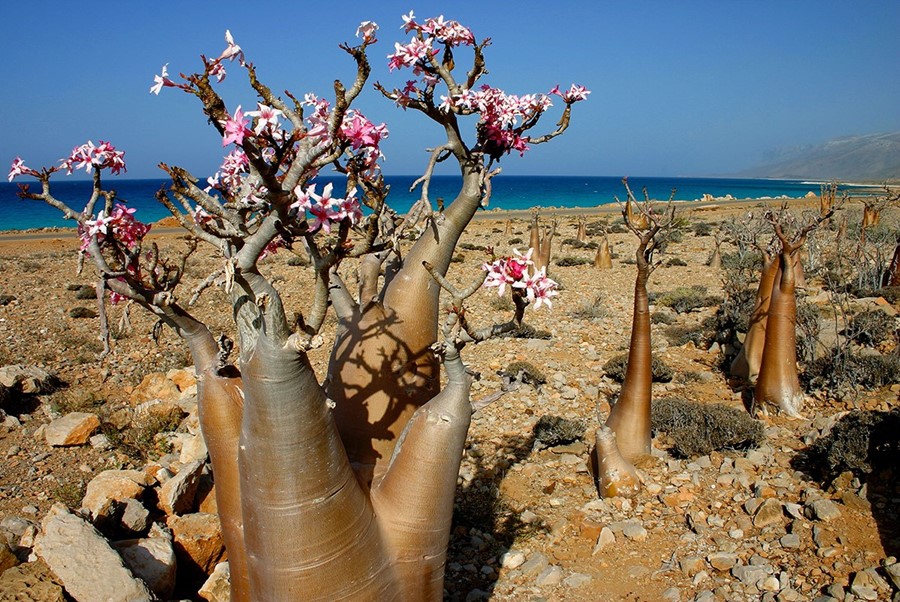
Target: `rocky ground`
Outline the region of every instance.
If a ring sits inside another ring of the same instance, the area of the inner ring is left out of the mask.
[[[766,440],[756,449],[716,451],[684,459],[669,451],[673,440],[662,433],[654,442],[654,454],[639,466],[645,488],[634,499],[599,499],[591,470],[591,438],[619,387],[603,369],[607,360],[628,350],[634,269],[624,261],[633,255],[634,237],[628,233],[611,234],[615,267],[602,271],[589,264],[557,266],[562,258],[592,260],[595,251],[563,243],[575,235],[576,216],[561,214],[550,275],[563,285],[552,311],[529,311],[525,321],[548,337],[495,339],[464,350],[464,361],[482,373],[473,393],[476,401],[500,392],[511,363],[530,362],[545,382],[521,384],[475,414],[461,470],[446,579],[447,599],[691,601],[724,600],[890,600],[900,584],[896,480],[845,474],[833,484],[818,483],[797,458],[849,410],[887,411],[899,407],[897,383],[840,398],[821,390],[809,395],[804,420],[790,420],[772,413],[760,416]],[[176,586],[163,574],[150,586],[171,599],[198,599],[197,589],[221,559],[203,445],[197,431],[195,391],[187,352],[175,336],[165,331],[153,341],[153,321],[137,309],[130,312],[130,331],[120,333],[123,307],[112,308],[113,353],[101,361],[94,301],[85,287],[93,287],[89,267],[77,274],[73,238],[61,235],[34,240],[0,240],[0,364],[38,367],[58,381],[43,386],[41,373],[7,377],[15,391],[0,406],[7,417],[0,428],[0,536],[0,569],[33,558],[0,576],[0,600],[62,600],[60,582],[74,599],[87,600],[98,593],[77,594],[76,577],[47,569],[57,553],[47,531],[81,530],[80,520],[64,508],[78,509],[94,520],[123,556],[177,555],[182,576]],[[670,382],[654,384],[654,395],[744,408],[741,394],[721,371],[721,345],[669,344],[661,321],[653,326],[654,353],[674,371]],[[714,238],[687,233],[681,242],[671,244],[649,284],[652,294],[700,284],[712,298],[722,298],[721,272],[705,266]],[[489,213],[467,230],[449,276],[461,283],[476,277],[484,256],[479,247],[493,245],[499,252],[528,246],[527,216]],[[264,268],[284,294],[286,307],[302,308],[308,297],[309,268],[288,265],[292,255],[283,252],[266,261]],[[585,435],[545,447],[535,446],[534,425],[546,415],[582,421]],[[213,288],[200,297],[198,312],[214,332],[231,332],[223,294]],[[487,290],[472,300],[468,318],[476,325],[498,319],[504,304]],[[718,302],[681,314],[659,305],[650,308],[680,326],[696,326],[716,312]],[[716,222],[748,208],[716,206],[686,215],[691,222]],[[215,268],[214,257],[202,248],[187,275],[196,284]],[[808,282],[807,298],[824,305],[828,297],[814,278]],[[313,363],[324,374],[327,348],[314,352]],[[894,314],[899,307],[874,298],[865,302]],[[202,596],[217,600],[215,579]],[[178,245],[174,235],[161,235],[161,244]],[[590,213],[587,224],[615,214]],[[511,236],[504,233],[507,218],[513,219]],[[44,542],[35,548],[35,538],[43,531]]]

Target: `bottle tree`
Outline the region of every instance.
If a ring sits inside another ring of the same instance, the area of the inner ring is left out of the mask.
[[[651,452],[651,418],[652,366],[651,325],[647,285],[651,274],[660,263],[654,262],[654,253],[667,237],[675,225],[675,206],[671,197],[662,211],[655,211],[645,189],[643,202],[638,203],[628,185],[627,180],[623,180],[628,194],[622,210],[625,226],[638,238],[635,256],[637,271],[634,288],[633,317],[627,367],[620,395],[610,412],[606,425],[615,433],[619,451],[625,460],[632,461]]]
[[[144,238],[148,230],[104,183],[103,174],[124,170],[124,154],[107,142],[79,146],[61,165],[35,170],[16,157],[9,177],[29,176],[40,181],[40,191],[22,185],[20,196],[50,203],[78,224],[82,256],[91,259],[98,273],[99,305],[128,299],[150,312],[187,342],[198,374],[200,417],[216,480],[216,494],[230,563],[233,600],[440,599],[457,474],[471,414],[470,378],[459,354],[464,345],[516,327],[528,303],[549,305],[556,285],[532,265],[530,253],[487,263],[479,283],[513,291],[516,313],[509,321],[475,330],[466,322],[462,303],[477,287],[455,290],[444,278],[458,239],[478,208],[487,203],[500,158],[557,137],[568,127],[572,105],[590,94],[582,86],[517,97],[483,83],[487,40],[477,43],[470,29],[442,17],[420,21],[411,13],[403,17],[409,43],[397,43],[389,59],[389,70],[411,70],[413,77],[398,89],[376,83],[377,90],[401,107],[421,112],[444,133],[419,181],[422,196],[404,220],[387,208],[379,145],[389,132],[352,107],[371,74],[367,50],[376,42],[377,24],[363,21],[358,30],[359,45],[341,45],[357,66],[350,86],[335,81],[332,99],[272,93],[227,31],[225,50],[215,58],[202,57],[201,71],[171,79],[165,66],[150,91],[177,88],[196,98],[228,152],[219,171],[204,184],[182,167],[159,164],[172,180],[157,196],[195,241],[206,243],[219,253],[221,265],[197,290],[221,280],[233,315],[239,353],[236,363],[229,362],[230,339],[214,335],[177,293],[194,241],[181,256],[167,257]],[[312,261],[312,302],[302,313],[289,314],[275,285],[257,268],[261,258],[293,244],[304,244]],[[215,88],[235,61],[245,72],[259,102],[255,110],[230,109]],[[434,165],[447,159],[458,163],[462,184],[454,201],[434,212],[427,193]],[[93,193],[80,211],[53,195],[51,176],[81,168],[93,175]],[[339,319],[327,379],[316,376],[306,353],[326,343],[320,331],[330,307]],[[554,130],[537,136],[530,135],[557,96],[565,106]],[[463,47],[471,48],[472,66],[458,81],[453,55]],[[356,261],[359,289],[354,296],[337,270]],[[409,250],[401,255],[399,241],[420,219],[427,223]],[[322,185],[316,177],[328,168],[346,177],[346,186]],[[441,289],[450,300],[444,312],[438,306]],[[439,365],[444,364],[447,385],[440,389]]]

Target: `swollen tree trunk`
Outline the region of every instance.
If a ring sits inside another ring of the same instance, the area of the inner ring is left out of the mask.
[[[745,337],[744,343],[731,365],[730,374],[734,377],[755,384],[759,371],[766,340],[766,329],[769,309],[772,298],[774,284],[778,274],[779,264],[779,259],[764,252],[763,257],[764,263],[756,294],[754,308],[750,317],[748,330]]]
[[[608,235],[604,234],[597,251],[594,261],[594,267],[601,269],[612,269],[612,264],[611,255],[609,245]]]
[[[405,257],[403,266],[384,288],[380,300],[360,305],[353,315],[341,319],[339,332],[332,351],[326,385],[329,398],[335,402],[335,419],[350,460],[364,482],[383,474],[400,433],[418,409],[439,391],[439,363],[431,349],[437,338],[440,287],[422,265],[428,261],[440,275],[446,274],[455,245],[479,206],[480,173],[468,172],[464,177],[462,191],[444,213],[442,222],[427,229]]]
[[[618,447],[615,433],[609,426],[603,425],[595,432],[595,458],[598,475],[598,490],[601,497],[605,498],[618,496],[623,497],[632,497],[637,494],[640,489],[640,480],[633,465],[623,457]]]
[[[244,416],[239,457],[246,551],[248,558],[252,600],[332,600],[348,598],[393,599],[399,593],[368,497],[358,484],[346,456],[324,394],[305,356],[276,343],[267,334],[260,334],[251,356],[243,362]]]
[[[630,461],[651,452],[651,403],[652,381],[651,327],[647,284],[650,273],[649,263],[644,253],[646,241],[638,249],[636,256],[638,268],[634,291],[633,319],[627,368],[620,396],[611,411],[606,423],[616,434],[619,449],[623,457]]]
[[[778,273],[775,279],[765,332],[765,344],[759,373],[755,389],[755,404],[773,403],[788,416],[799,418],[803,403],[803,394],[800,384],[797,370],[796,339],[796,309],[794,260],[792,249],[788,248],[779,255],[778,263]]]

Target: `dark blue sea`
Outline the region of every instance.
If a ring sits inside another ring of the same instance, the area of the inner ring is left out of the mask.
[[[526,209],[533,207],[591,207],[615,202],[615,197],[625,198],[621,177],[571,176],[510,176],[500,175],[493,180],[493,195],[488,209],[498,208],[507,210]],[[732,196],[737,199],[780,198],[801,198],[809,192],[819,193],[819,182],[781,180],[699,178],[629,177],[629,185],[641,199],[641,188],[646,187],[651,198],[666,200],[674,187],[676,200],[697,200],[708,194],[717,197]],[[41,202],[23,200],[17,197],[18,184],[0,182],[0,230],[22,230],[46,227],[74,227],[73,223],[63,219],[59,211]],[[154,195],[167,181],[160,179],[116,179],[109,176],[103,183],[116,191],[119,198],[138,210],[135,216],[146,224],[168,216],[167,210],[156,201]],[[91,182],[86,180],[71,180],[61,177],[51,182],[53,195],[77,211],[82,209],[90,194]],[[408,190],[416,176],[386,176],[386,182],[392,187],[387,201],[397,212],[404,213],[419,196],[419,189],[412,193]],[[459,179],[453,176],[435,176],[430,186],[430,197],[433,202],[440,196],[450,201],[457,193]],[[29,178],[20,176],[17,182],[28,182]],[[329,177],[318,179],[327,183]]]

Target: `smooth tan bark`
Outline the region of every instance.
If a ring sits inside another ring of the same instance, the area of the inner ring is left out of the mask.
[[[601,241],[596,254],[594,262],[594,267],[601,269],[612,269],[612,262],[608,238],[605,234]]]
[[[440,275],[446,274],[455,245],[479,206],[479,174],[471,173],[464,179],[462,192],[445,210],[442,222],[427,229],[405,257],[403,266],[384,289],[380,300],[363,306],[349,319],[343,321],[331,355],[326,391],[335,404],[334,417],[350,461],[364,482],[383,474],[399,436],[417,409],[436,395],[439,389],[439,363],[431,348],[437,339],[440,287],[422,265],[428,261]]]
[[[417,410],[397,445],[385,477],[374,484],[371,495],[383,538],[389,551],[392,566],[404,600],[441,600],[443,596],[443,581],[459,468],[472,413],[469,395],[472,381],[461,361],[447,361],[448,383],[436,397]],[[422,478],[423,473],[431,478]]]
[[[749,325],[743,345],[731,365],[730,374],[734,377],[755,384],[759,371],[766,340],[766,328],[769,309],[772,298],[773,289],[778,272],[779,262],[778,258],[763,254],[764,264],[756,294],[754,308],[749,321]]]
[[[651,409],[652,373],[651,328],[647,284],[650,268],[641,248],[637,251],[638,273],[635,281],[633,319],[627,367],[621,392],[618,400],[612,409],[606,423],[616,434],[619,450],[625,459],[632,461],[651,452]]]
[[[804,396],[800,384],[797,370],[796,341],[796,314],[795,277],[790,253],[781,253],[778,274],[772,296],[766,328],[766,342],[755,390],[755,404],[775,404],[780,411],[791,417],[801,417]]]
[[[615,432],[608,426],[599,427],[595,434],[595,457],[598,473],[598,489],[601,497],[606,498],[619,496],[624,497],[632,497],[640,491],[640,480],[633,465],[622,456],[619,449]]]
[[[272,601],[362,599],[392,600],[400,595],[369,499],[355,479],[325,398],[304,355],[277,345],[266,334],[259,335],[252,355],[243,362],[244,412],[239,455],[245,538],[252,600]]]

